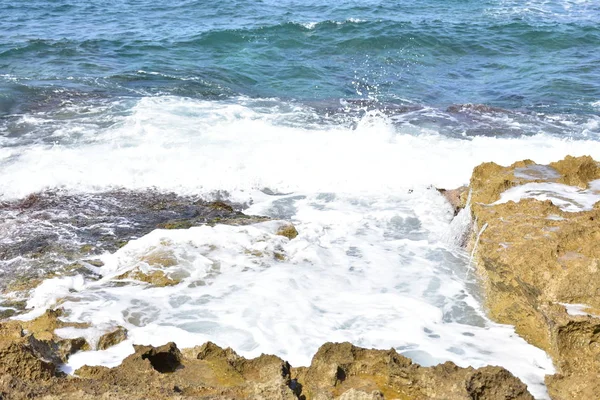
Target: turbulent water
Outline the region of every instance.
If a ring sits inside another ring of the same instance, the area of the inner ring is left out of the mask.
[[[44,281],[28,298],[29,318],[60,301],[71,320],[93,322],[95,327],[82,332],[65,329],[62,334],[96,337],[116,324],[130,329],[130,339],[110,350],[77,354],[64,369],[72,370],[83,363],[113,365],[132,352],[131,343],[161,344],[171,339],[186,347],[210,340],[249,356],[274,352],[296,365],[306,364],[322,342],[347,340],[364,347],[395,348],[425,366],[450,359],[462,366],[502,365],[524,380],[537,398],[547,397],[542,377],[554,371],[548,356],[518,337],[512,328],[486,319],[467,255],[454,244],[469,222],[466,214],[456,218],[435,187],[453,188],[467,183],[474,166],[487,160],[505,164],[527,158],[544,163],[570,155],[600,155],[600,3],[594,0],[376,1],[270,0],[174,1],[0,1],[0,200],[0,277],[3,288],[18,276],[51,276],[56,263],[40,263],[32,255],[21,251],[38,231],[46,240],[85,246],[81,238],[116,235],[120,228],[140,225],[130,200],[149,190],[200,199],[224,198],[250,207],[244,212],[292,221],[300,233],[293,241],[274,235],[273,225],[196,227],[188,229],[144,232],[124,246],[96,246],[104,267],[91,266]],[[114,281],[117,276],[140,265],[157,251],[177,261],[168,268],[184,280],[179,285],[163,288]],[[59,193],[66,200],[34,215],[23,210],[37,192]],[[82,225],[81,220],[94,220],[92,228]]]

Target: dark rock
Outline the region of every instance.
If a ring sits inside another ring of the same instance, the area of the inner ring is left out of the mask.
[[[103,350],[115,345],[127,339],[128,333],[127,329],[119,326],[116,329],[101,336],[96,346],[98,350]]]

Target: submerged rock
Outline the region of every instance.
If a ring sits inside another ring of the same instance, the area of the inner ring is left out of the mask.
[[[24,199],[0,203],[0,228],[5,234],[6,239],[0,245],[0,292],[26,291],[36,286],[44,279],[67,275],[81,274],[90,279],[99,278],[94,269],[102,266],[102,262],[94,257],[107,252],[114,252],[133,239],[141,237],[158,228],[171,229],[184,229],[192,226],[222,224],[243,225],[270,220],[266,217],[244,215],[241,211],[246,205],[216,201],[210,202],[190,196],[184,196],[152,190],[136,191],[118,190],[100,193],[76,194],[57,190],[32,194]],[[2,314],[9,316],[21,310],[12,308]]]
[[[547,351],[554,361],[558,374],[547,378],[547,385],[552,399],[596,398],[600,390],[600,313],[592,312],[600,308],[600,203],[596,203],[592,209],[586,209],[578,198],[569,198],[568,193],[578,196],[598,196],[593,190],[581,191],[590,187],[590,181],[600,178],[600,165],[589,157],[568,157],[561,161],[545,166],[526,160],[504,167],[491,163],[482,164],[474,169],[470,184],[473,216],[477,224],[475,231],[483,230],[475,254],[479,272],[485,292],[486,304],[490,315],[495,321],[514,325],[518,333],[529,342]],[[534,182],[547,185],[530,192],[526,196],[539,198],[523,198],[518,201],[498,202],[504,191]],[[561,184],[576,186],[566,194],[559,191]],[[583,310],[573,311],[575,306],[584,304]],[[573,210],[577,212],[566,212],[565,203]]]
[[[466,103],[464,104],[454,104],[447,107],[446,112],[451,113],[456,113],[475,112],[484,114],[499,113],[506,114],[510,114],[514,112],[502,108],[489,106],[484,104],[478,104]]]
[[[165,271],[157,270],[151,270],[145,271],[137,267],[132,270],[120,275],[115,278],[121,280],[129,279],[133,280],[147,283],[154,287],[163,287],[176,285],[180,283],[180,280],[171,278],[167,275]]]

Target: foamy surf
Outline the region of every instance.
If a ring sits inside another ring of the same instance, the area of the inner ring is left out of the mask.
[[[492,204],[501,204],[511,201],[518,202],[522,199],[529,198],[533,198],[542,201],[549,200],[564,211],[573,212],[587,211],[592,209],[595,203],[600,202],[600,181],[591,181],[589,189],[582,189],[572,186],[556,183],[543,182],[537,183],[528,183],[511,188],[502,193],[500,199]]]
[[[524,137],[497,137],[477,136],[467,140],[448,137],[431,130],[395,124],[391,119],[376,111],[369,111],[352,126],[332,123],[309,124],[315,110],[295,105],[265,101],[266,107],[249,100],[236,103],[197,100],[173,97],[150,97],[139,100],[125,116],[114,117],[109,127],[81,124],[78,120],[64,123],[76,125],[77,135],[50,142],[18,144],[0,148],[2,171],[0,175],[0,192],[3,199],[21,198],[33,192],[56,187],[81,192],[93,192],[113,188],[144,189],[149,187],[181,193],[206,193],[225,190],[245,201],[253,190],[266,188],[281,193],[300,191],[319,192],[339,191],[352,192],[390,193],[421,185],[434,185],[438,187],[456,187],[467,182],[474,166],[490,160],[505,165],[521,159],[531,159],[542,164],[570,155],[600,157],[600,142],[589,140],[572,140],[542,133]]]
[[[93,341],[108,327],[123,326],[131,332],[127,344],[103,351],[84,352],[72,356],[64,369],[71,372],[84,364],[113,366],[133,351],[131,344],[159,344],[173,340],[181,347],[190,347],[210,340],[251,357],[264,353],[278,354],[296,365],[307,365],[319,346],[326,341],[349,341],[364,347],[394,348],[425,366],[451,360],[462,366],[502,365],[524,380],[535,395],[544,398],[543,376],[554,371],[550,360],[544,352],[529,345],[515,334],[512,327],[489,322],[473,294],[475,283],[466,279],[466,256],[441,240],[453,214],[436,190],[423,188],[409,193],[381,196],[360,196],[340,193],[300,194],[272,197],[253,206],[249,212],[286,216],[295,222],[300,234],[292,240],[275,235],[273,222],[241,227],[226,226],[202,227],[171,231],[157,230],[128,244],[115,253],[104,255],[103,279],[88,282],[83,288],[57,281],[48,281],[34,293],[30,302],[37,305],[48,300],[48,291],[63,295],[60,305],[67,311],[68,320],[93,323],[93,329],[65,328],[56,332],[66,337],[83,336]],[[153,287],[116,278],[123,273],[144,264],[158,252],[178,259],[167,271],[184,278],[180,284],[170,287]]]
[[[490,160],[505,165],[527,157],[543,164],[569,155],[589,155],[600,159],[600,142],[564,139],[545,133],[520,137],[475,136],[466,140],[403,124],[381,112],[365,110],[353,124],[322,122],[309,107],[269,100],[209,101],[170,97],[141,98],[132,108],[103,129],[79,127],[77,136],[65,136],[55,144],[31,143],[1,149],[0,189],[5,199],[20,198],[37,191],[58,187],[70,193],[88,193],[113,189],[140,190],[149,188],[207,197],[225,190],[231,199],[252,205],[245,212],[294,222],[300,234],[291,241],[274,234],[273,225],[197,227],[183,230],[156,230],[101,258],[105,266],[91,268],[103,278],[92,281],[81,276],[45,280],[27,301],[32,312],[20,318],[32,318],[60,302],[71,321],[90,322],[93,327],[83,330],[66,328],[56,332],[66,337],[83,336],[93,342],[105,331],[119,324],[131,332],[128,341],[107,350],[77,353],[64,368],[71,373],[83,364],[115,366],[132,351],[131,343],[159,345],[174,339],[180,347],[194,346],[210,340],[250,357],[271,352],[297,365],[307,365],[317,348],[326,341],[348,341],[364,347],[394,348],[425,366],[449,360],[463,366],[503,365],[526,383],[537,398],[547,398],[543,376],[555,372],[547,355],[518,337],[512,327],[491,322],[482,309],[474,274],[468,275],[468,255],[447,239],[462,237],[455,227],[468,227],[468,220],[452,224],[453,211],[434,187],[452,188],[467,183],[474,165]],[[173,261],[161,267],[180,283],[167,287],[155,287],[122,277],[134,268],[150,270],[155,267],[148,260],[159,251]]]

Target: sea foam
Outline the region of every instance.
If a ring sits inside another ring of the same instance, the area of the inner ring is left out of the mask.
[[[537,397],[546,398],[543,376],[555,372],[547,354],[525,342],[510,326],[496,324],[485,317],[474,275],[468,276],[468,255],[447,238],[461,236],[456,227],[469,225],[467,220],[452,224],[453,211],[434,187],[452,188],[467,183],[474,166],[487,160],[505,164],[528,158],[544,164],[570,154],[600,157],[600,142],[562,139],[545,134],[516,138],[482,137],[452,138],[426,131],[407,131],[384,114],[366,110],[354,124],[307,124],[315,110],[294,104],[282,105],[273,100],[208,101],[166,97],[142,99],[115,123],[103,129],[94,129],[54,145],[38,143],[0,149],[0,190],[5,198],[18,198],[47,187],[60,187],[73,192],[93,192],[121,186],[130,190],[151,188],[210,197],[217,191],[226,191],[232,199],[253,205],[246,212],[294,222],[300,235],[291,241],[275,234],[274,225],[196,227],[185,230],[157,230],[129,243],[114,253],[101,256],[105,266],[94,269],[102,279],[58,278],[44,282],[29,301],[33,318],[60,298],[69,320],[93,323],[94,329],[83,331],[61,330],[60,335],[96,338],[111,326],[122,325],[131,332],[126,342],[112,349],[75,354],[64,369],[71,372],[83,364],[115,366],[132,351],[132,343],[159,345],[174,339],[180,347],[194,346],[210,340],[250,357],[265,353],[277,354],[295,365],[307,365],[317,348],[326,341],[350,341],[363,347],[394,348],[425,366],[449,360],[463,366],[502,365],[526,382]],[[181,283],[167,287],[153,287],[124,276],[135,267],[144,272],[160,269]],[[175,261],[161,266],[150,261],[159,251]]]
[[[84,125],[73,139],[0,148],[2,171],[0,175],[0,192],[3,199],[19,198],[50,187],[61,187],[76,191],[97,191],[115,187],[138,189],[150,187],[184,193],[207,193],[218,190],[239,193],[246,199],[251,191],[266,188],[283,193],[302,190],[313,192],[337,191],[383,193],[403,190],[418,185],[433,185],[447,188],[456,187],[467,182],[474,166],[482,162],[493,161],[505,165],[521,159],[532,159],[541,164],[563,158],[567,153],[574,156],[587,155],[600,159],[600,142],[589,140],[570,140],[544,134],[516,138],[474,137],[468,140],[447,137],[428,130],[398,127],[386,116],[375,112],[368,112],[351,127],[333,124],[314,125],[307,128],[306,119],[314,110],[300,107],[279,110],[276,106],[252,107],[238,103],[205,101],[170,97],[142,98],[129,113],[107,128],[99,129],[95,124],[86,131]]]

